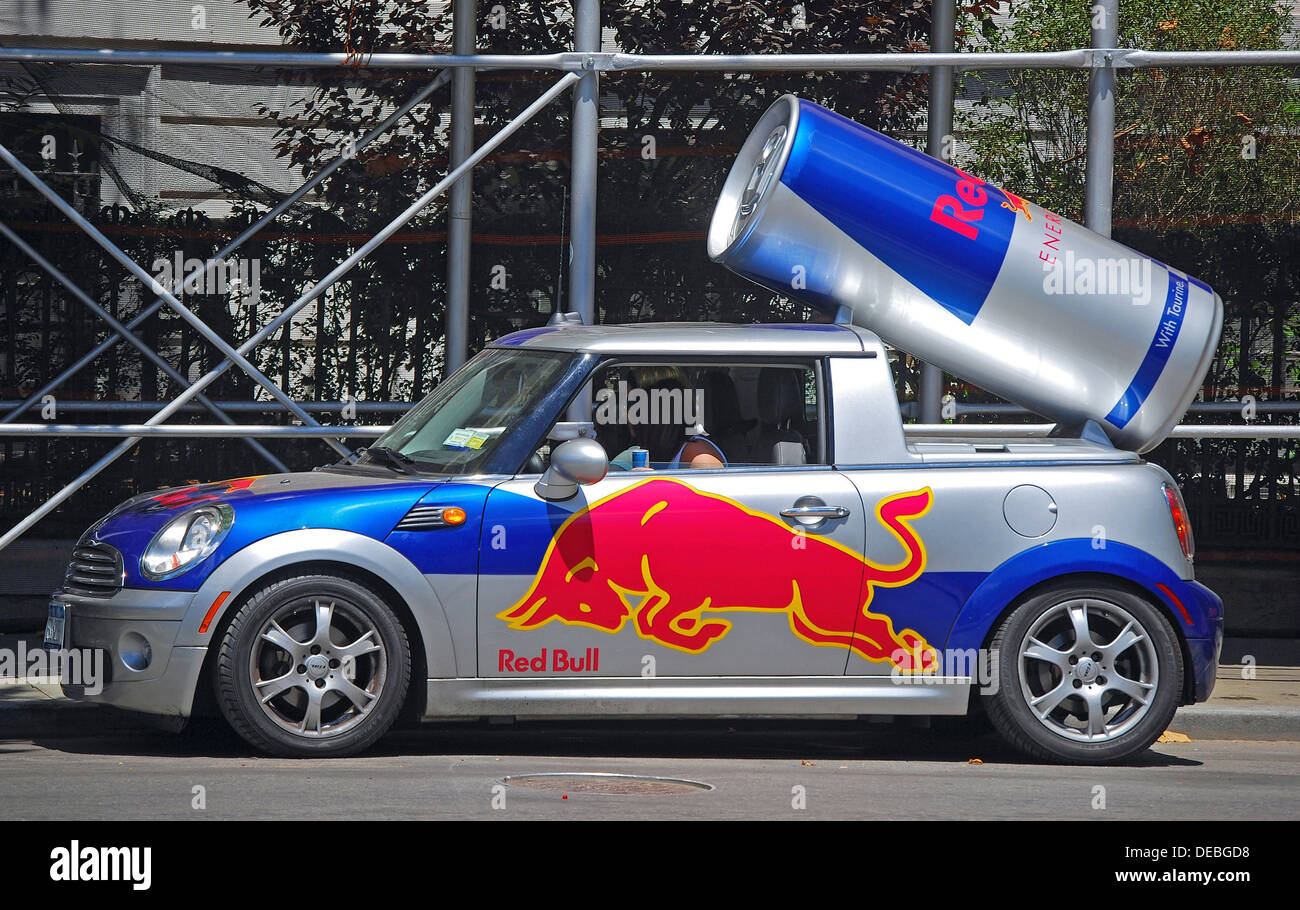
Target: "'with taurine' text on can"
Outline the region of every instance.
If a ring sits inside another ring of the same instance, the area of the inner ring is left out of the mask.
[[[1205,283],[811,102],[785,95],[765,113],[742,148],[725,183],[708,231],[709,256],[767,288],[828,311],[851,307],[854,321],[897,347],[1000,396],[1071,427],[1094,419],[1117,446],[1142,453],[1159,444],[1186,411],[1208,369],[1222,328],[1222,301]]]

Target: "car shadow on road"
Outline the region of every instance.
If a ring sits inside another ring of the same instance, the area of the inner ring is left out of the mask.
[[[643,719],[436,723],[393,731],[362,756],[366,758],[460,755],[562,757],[687,758],[822,761],[866,760],[1023,765],[1047,764],[1016,752],[994,733],[958,719],[937,719],[932,727],[910,722],[881,723],[863,720],[725,719]],[[32,739],[40,747],[71,754],[170,757],[263,758],[218,720],[199,720],[179,734],[141,726],[137,729],[83,730],[74,735],[67,732]],[[1122,764],[1129,767],[1200,766],[1202,762],[1150,749]],[[21,748],[17,739],[0,738],[0,751]]]

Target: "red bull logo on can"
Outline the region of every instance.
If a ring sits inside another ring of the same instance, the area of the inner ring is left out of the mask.
[[[556,620],[617,635],[630,620],[638,636],[686,653],[701,654],[729,633],[734,623],[725,615],[749,612],[786,613],[793,634],[813,646],[845,648],[870,661],[891,663],[901,672],[932,672],[937,665],[937,652],[913,629],[895,631],[891,617],[870,610],[875,587],[899,587],[915,581],[925,570],[927,550],[910,523],[928,513],[934,495],[929,487],[884,498],[875,509],[876,518],[904,548],[905,558],[895,565],[878,565],[838,542],[797,531],[774,517],[673,478],[654,478],[631,485],[572,514],[554,535],[526,595],[496,616],[517,630],[533,630]],[[718,559],[717,541],[726,540],[728,550],[745,554],[745,560]]]
[[[1001,203],[1002,207],[1018,213],[1024,214],[1027,219],[1032,222],[1033,218],[1028,207],[1028,202],[1024,199],[1004,189],[999,191],[1005,196],[1005,201]]]

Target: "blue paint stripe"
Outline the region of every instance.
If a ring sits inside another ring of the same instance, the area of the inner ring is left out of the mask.
[[[773,323],[769,324],[759,323],[748,324],[748,328],[787,330],[817,332],[849,332],[850,330],[840,324],[814,323]]]
[[[780,181],[842,232],[967,325],[971,325],[986,301],[1007,255],[1018,216],[1002,191],[988,184],[980,185],[986,201],[978,206],[962,200],[961,209],[973,214],[971,238],[933,219],[936,203],[943,196],[958,204],[957,184],[966,178],[950,165],[811,102],[801,100],[799,122]],[[802,249],[801,237],[774,245],[768,275],[789,276],[792,264],[807,265],[807,291],[797,296],[832,306],[831,292],[843,267],[837,260],[815,270],[827,257]],[[789,288],[773,288],[788,295]]]
[[[1138,370],[1124,393],[1105,419],[1117,428],[1124,428],[1136,414],[1160,377],[1176,343],[1187,310],[1189,282],[1169,270],[1169,286],[1162,316],[1154,337]]]

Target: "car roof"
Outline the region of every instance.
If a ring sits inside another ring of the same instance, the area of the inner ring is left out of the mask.
[[[763,355],[884,353],[879,338],[872,333],[852,325],[820,323],[763,324],[697,323],[640,323],[616,325],[551,325],[519,331],[493,341],[492,347],[511,347],[581,353],[658,354],[754,354]]]

